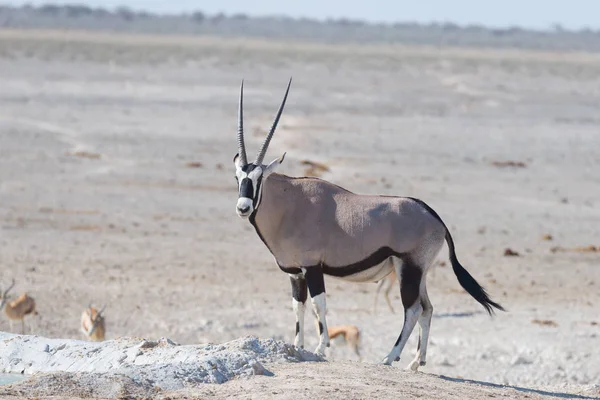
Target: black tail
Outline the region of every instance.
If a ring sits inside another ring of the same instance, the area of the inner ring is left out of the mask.
[[[449,231],[446,228],[446,240],[448,244],[450,256],[450,260],[454,272],[461,286],[477,301],[483,306],[491,316],[494,312],[493,307],[502,311],[506,311],[501,305],[491,300],[485,290],[470,274],[459,262],[456,255],[453,240]]]
[[[494,308],[502,311],[506,311],[501,305],[491,300],[485,290],[470,274],[459,262],[456,255],[454,243],[451,234],[439,215],[430,207],[425,203],[419,199],[411,198],[421,205],[430,213],[440,221],[446,230],[446,234],[445,238],[449,248],[450,261],[454,272],[461,286],[477,301],[483,306],[491,316],[494,312]]]

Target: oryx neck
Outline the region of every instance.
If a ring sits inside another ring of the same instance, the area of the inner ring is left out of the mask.
[[[292,182],[293,178],[281,174],[273,173],[266,178],[263,182],[260,204],[257,210],[250,216],[249,221],[254,227],[258,235],[272,253],[273,253],[272,247],[275,236],[288,208],[293,205],[289,198],[292,193],[293,186]]]

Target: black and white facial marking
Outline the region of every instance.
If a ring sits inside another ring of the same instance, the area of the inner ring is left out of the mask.
[[[234,164],[236,168],[236,178],[238,185],[238,192],[239,194],[236,206],[236,211],[239,216],[243,218],[249,217],[258,207],[260,203],[262,190],[262,184],[268,175],[272,173],[279,164],[284,160],[285,154],[282,157],[271,162],[268,166],[251,163],[242,165],[239,155],[234,156]]]
[[[236,207],[236,211],[239,216],[243,218],[249,217],[257,208],[260,201],[260,197],[263,177],[263,166],[256,165],[251,163],[249,164],[241,165],[239,156],[237,154],[234,159],[234,163],[236,167],[236,178],[238,185],[239,194]]]

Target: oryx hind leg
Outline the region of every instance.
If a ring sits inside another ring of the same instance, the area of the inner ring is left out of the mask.
[[[429,337],[431,322],[433,311],[433,307],[430,301],[427,293],[425,279],[423,279],[421,284],[420,299],[423,310],[418,320],[419,326],[419,339],[415,359],[409,364],[408,368],[416,372],[420,366],[426,365],[426,355]]]
[[[292,304],[296,319],[295,334],[294,345],[299,348],[304,348],[304,326],[305,304],[307,297],[307,283],[305,277],[301,274],[290,274],[292,289]]]
[[[317,319],[317,330],[319,334],[319,344],[314,353],[325,357],[325,348],[330,346],[330,342],[326,320],[326,297],[323,272],[320,267],[310,267],[303,270],[314,311]]]
[[[420,298],[420,289],[423,276],[423,268],[407,255],[401,262],[395,262],[396,273],[399,278],[400,284],[401,297],[404,308],[404,322],[402,330],[394,346],[388,355],[384,358],[382,362],[387,365],[391,365],[393,361],[399,361],[401,353],[423,310]]]

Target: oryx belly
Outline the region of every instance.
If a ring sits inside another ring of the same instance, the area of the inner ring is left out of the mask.
[[[339,270],[335,271],[336,267],[331,267],[323,273],[348,281],[360,283],[365,282],[376,282],[382,279],[391,273],[394,269],[394,265],[391,259],[389,258],[382,262],[362,271],[342,276],[339,272],[343,272]],[[332,271],[332,274],[327,273]]]

